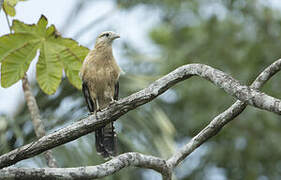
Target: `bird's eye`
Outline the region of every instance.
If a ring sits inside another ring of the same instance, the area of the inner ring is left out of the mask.
[[[109,33],[106,33],[105,36],[108,37],[109,37]]]

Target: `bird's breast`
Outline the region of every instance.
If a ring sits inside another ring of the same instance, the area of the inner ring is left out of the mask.
[[[101,61],[91,62],[86,68],[84,72],[84,75],[83,80],[85,80],[91,84],[92,88],[90,89],[94,89],[97,91],[105,91],[110,88],[114,88],[115,84],[117,81],[119,77],[120,72],[120,68],[117,66],[115,62],[111,62],[114,60],[105,60]]]

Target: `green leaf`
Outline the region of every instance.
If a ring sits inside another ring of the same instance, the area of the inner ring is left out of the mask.
[[[48,23],[47,18],[43,15],[42,14],[38,22],[36,27],[37,27],[36,29],[38,34],[43,37],[46,35],[46,27]]]
[[[18,50],[20,48],[26,44],[28,42],[32,43],[36,41],[37,40],[35,36],[28,34],[22,33],[19,33],[15,34],[11,34],[5,35],[1,37],[0,38],[0,62],[8,55],[14,51]]]
[[[45,93],[50,94],[54,93],[58,87],[61,81],[63,67],[58,55],[53,50],[49,43],[43,43],[41,48],[40,49],[40,54],[38,62],[36,68],[36,74],[38,83],[40,87]]]
[[[63,38],[59,37],[58,40],[57,42],[56,40],[56,43],[62,46],[69,48],[70,51],[77,57],[80,62],[83,62],[84,58],[85,58],[89,51],[89,49],[85,47],[78,44],[75,40],[68,38]]]
[[[18,20],[13,20],[12,26],[12,30],[13,29],[15,33],[20,33],[35,34],[36,36],[36,26],[35,24],[29,25],[30,24],[25,24],[22,22]]]
[[[18,2],[18,0],[5,0],[5,2],[6,2],[12,6],[15,6]]]
[[[7,14],[12,17],[16,15],[16,12],[15,7],[19,1],[27,1],[25,0],[4,0],[3,7],[4,10],[6,14]]]
[[[3,4],[3,8],[6,14],[8,14],[8,15],[13,17],[14,15],[15,17],[16,12],[14,6],[15,5],[12,5],[10,1],[6,0],[5,0]]]
[[[54,93],[60,84],[63,70],[68,78],[71,84],[73,84],[76,88],[81,89],[81,81],[79,77],[79,72],[83,61],[89,50],[85,47],[81,46],[74,40],[66,38],[62,38],[56,30],[54,25],[47,27],[48,22],[46,17],[42,15],[36,24],[29,25],[17,20],[13,20],[12,28],[15,33],[0,37],[0,63],[2,60],[4,65],[1,70],[2,78],[1,82],[3,87],[8,87],[18,81],[28,69],[30,62],[35,55],[33,55],[36,50],[40,49],[40,55],[36,67],[36,74],[38,83],[40,87],[45,93],[50,94]]]
[[[36,43],[27,43],[25,44],[20,48],[15,51],[14,51],[8,55],[2,63],[1,66],[1,83],[3,87],[8,87],[15,83],[23,77],[25,72],[27,71],[30,64],[33,58],[35,57],[39,42]]]
[[[81,79],[79,77],[79,72],[82,65],[82,63],[78,57],[68,48],[60,52],[60,57],[64,67],[66,75],[68,78],[71,84],[75,86],[76,88],[81,89],[82,85]]]
[[[45,37],[46,33],[46,27],[48,23],[48,22],[45,16],[42,15],[37,23],[38,24],[33,24],[29,25],[22,22],[18,20],[14,20],[12,25],[12,29],[16,32],[14,33],[27,33],[35,35],[42,38],[43,37]],[[52,30],[51,28],[49,31]]]
[[[53,35],[56,31],[55,27],[56,26],[52,25],[51,26],[47,28],[46,33],[46,35],[47,37]]]
[[[75,86],[76,88],[81,89],[82,82],[79,76],[79,74],[83,61],[85,57],[88,53],[89,49],[82,46],[79,46],[77,42],[71,39],[58,37],[58,38],[51,40],[51,42],[60,46],[64,49],[63,50],[59,52],[58,52],[60,59],[63,63],[64,68],[66,75],[68,78],[71,84]]]

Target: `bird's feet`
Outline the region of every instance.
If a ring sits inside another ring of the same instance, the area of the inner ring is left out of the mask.
[[[116,100],[112,100],[111,102],[110,100],[109,106],[110,106],[116,103],[117,101]]]
[[[105,111],[105,109],[98,109],[97,112],[101,112]]]

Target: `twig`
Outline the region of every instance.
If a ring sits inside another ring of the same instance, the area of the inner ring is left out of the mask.
[[[146,88],[140,91],[120,100],[108,107],[104,111],[99,112],[95,115],[92,115],[82,120],[43,137],[38,140],[14,150],[1,156],[0,157],[0,168],[6,167],[24,159],[30,158],[47,150],[74,140],[84,135],[92,132],[104,125],[116,120],[121,116],[125,114],[129,111],[135,108],[151,101],[158,96],[163,93],[172,86],[179,82],[189,78],[195,75],[205,78],[231,95],[255,107],[256,107],[280,114],[281,110],[280,104],[280,100],[258,91],[247,86],[243,86],[236,80],[230,76],[218,70],[206,65],[200,64],[190,64],[178,68],[170,73],[159,79],[154,82]],[[212,135],[204,132],[198,136],[208,139]],[[200,145],[200,140],[193,138],[194,142]],[[222,127],[217,127],[212,125],[211,123],[210,128],[214,128],[217,130]],[[216,131],[205,131],[214,133]]]

